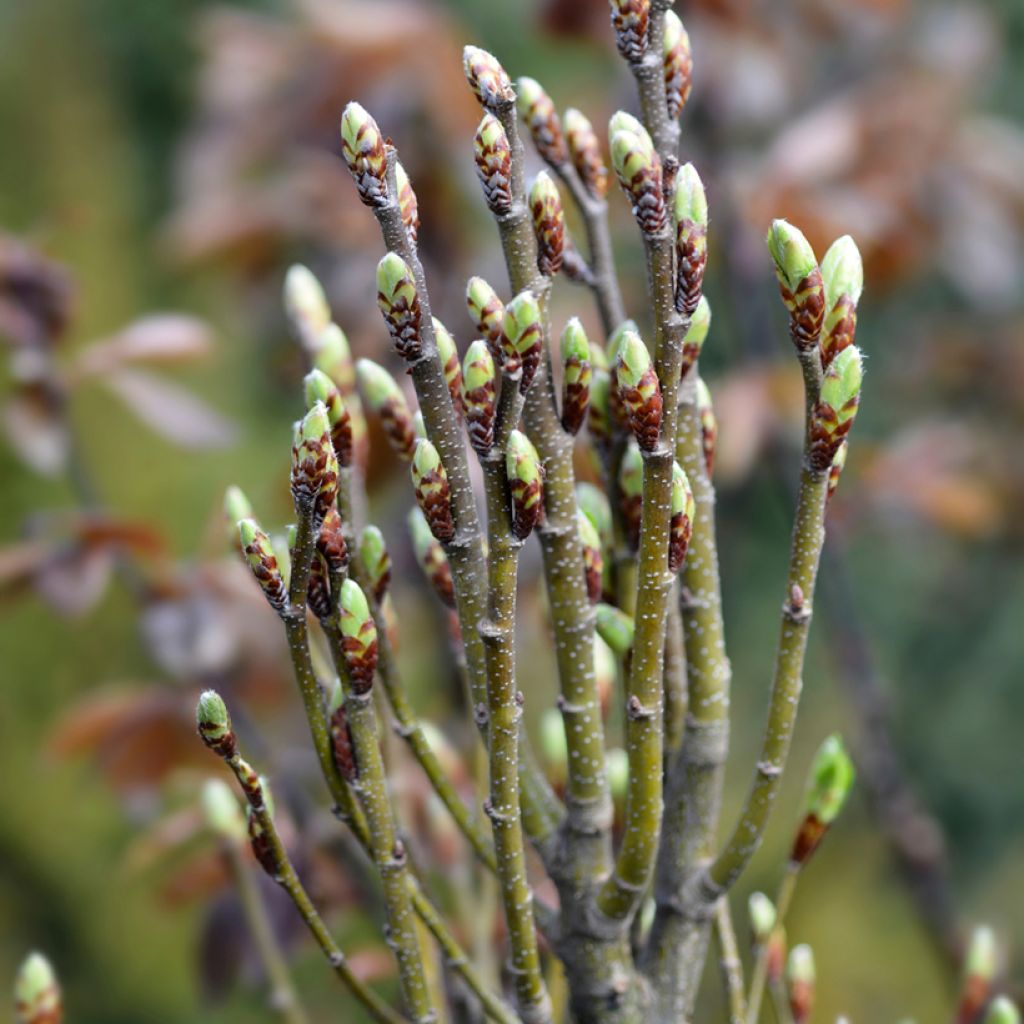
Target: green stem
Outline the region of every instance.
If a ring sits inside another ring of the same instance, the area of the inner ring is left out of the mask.
[[[250,807],[251,814],[257,819],[264,839],[272,852],[275,869],[273,879],[285,890],[336,974],[375,1020],[383,1024],[401,1024],[405,1019],[390,1007],[352,972],[344,955],[337,945],[301,883],[277,831],[266,803],[264,790],[258,775],[237,752],[226,760],[238,780]]]
[[[239,843],[231,841],[224,845],[243,912],[270,986],[269,1004],[286,1024],[308,1024],[309,1019],[297,995],[286,959],[277,940],[253,871],[244,857]]]
[[[687,666],[682,616],[679,602],[670,598],[667,618],[663,676],[664,712],[664,751],[665,777],[669,775],[670,764],[681,748],[687,710]]]
[[[450,485],[452,512],[456,527],[455,537],[444,547],[451,567],[473,701],[476,707],[487,705],[487,680],[486,655],[480,629],[486,615],[486,568],[476,507],[461,427],[453,407],[437,351],[425,274],[416,248],[405,229],[397,199],[394,149],[388,145],[387,179],[389,200],[386,205],[374,209],[387,248],[401,256],[413,272],[420,303],[422,356],[408,365],[429,439],[438,448]],[[520,746],[521,768],[527,783],[523,788],[524,823],[534,844],[545,860],[561,814],[557,799],[528,746]]]
[[[519,389],[519,371],[502,377],[494,444],[488,454],[480,459],[484,472],[488,527],[488,616],[481,628],[486,651],[488,678],[488,735],[490,742],[490,795],[485,808],[492,823],[499,878],[511,952],[510,970],[514,977],[519,1013],[526,1024],[551,1024],[551,1005],[543,977],[532,910],[533,897],[528,881],[520,815],[520,788],[517,767],[523,701],[515,686],[515,617],[518,553],[523,543],[512,533],[509,490],[504,455],[508,437],[518,421],[522,405]]]
[[[743,969],[736,936],[728,901],[722,898],[716,906],[715,917],[715,929],[719,947],[719,962],[729,1015],[729,1024],[745,1024],[747,1013],[744,992]]]

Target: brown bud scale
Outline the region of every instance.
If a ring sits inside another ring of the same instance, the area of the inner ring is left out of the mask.
[[[467,392],[465,406],[467,429],[471,445],[478,454],[486,455],[493,447],[494,435],[496,392],[495,383],[493,379],[478,387]]]
[[[317,551],[324,558],[328,572],[343,573],[347,570],[349,559],[346,541],[344,537],[342,520],[335,505],[327,514],[321,527],[317,540]]]
[[[421,326],[421,309],[418,295],[414,290],[410,301],[403,296],[388,297],[378,291],[378,303],[388,303],[387,311],[382,311],[389,333],[395,344],[397,352],[404,360],[412,362],[420,358],[422,351],[420,330]]]
[[[588,598],[591,604],[596,604],[602,599],[603,557],[600,548],[596,548],[589,545],[583,545],[583,561]]]
[[[538,268],[544,276],[554,277],[562,267],[565,239],[564,215],[560,201],[534,201],[531,205],[531,211],[538,248]]]
[[[309,579],[307,586],[307,599],[309,608],[321,623],[330,619],[332,610],[330,585],[326,565],[322,556],[318,553],[314,553],[311,563]]]
[[[659,437],[663,411],[663,401],[654,367],[649,367],[643,375],[638,387],[620,386],[619,390],[623,405],[628,414],[631,428],[641,450],[650,452],[656,449]],[[649,391],[645,398],[644,391]]]
[[[352,735],[343,703],[332,713],[330,721],[330,730],[335,761],[343,777],[349,782],[355,782],[358,778],[358,769]]]
[[[855,418],[850,412],[855,412],[859,404],[859,395],[855,395],[845,405],[842,410],[836,410],[827,404],[820,401],[815,408],[810,427],[810,440],[808,462],[813,471],[822,472],[830,468],[834,457],[849,433]],[[839,422],[839,412],[843,412],[849,417],[843,422]]]
[[[413,421],[408,412],[407,406],[392,399],[388,399],[380,406],[379,415],[382,427],[389,442],[397,454],[404,460],[411,460],[415,450],[417,438]]]
[[[256,860],[267,874],[273,878],[280,873],[282,866],[278,860],[274,847],[268,835],[263,829],[255,815],[249,815],[249,838],[251,848]]]
[[[614,0],[612,5],[611,20],[615,33],[617,46],[621,55],[632,64],[640,62],[647,50],[648,42],[649,0]]]
[[[434,537],[443,544],[451,540],[455,533],[455,529],[450,506],[450,492],[447,478],[436,471],[431,471],[423,477],[423,487],[417,489],[417,500]]]
[[[790,856],[790,860],[795,864],[803,865],[808,861],[828,831],[829,826],[822,822],[815,814],[807,814],[796,834]]]
[[[353,694],[361,695],[367,693],[372,687],[378,656],[378,642],[373,620],[369,618],[360,631],[360,637],[342,636],[342,646]],[[372,637],[369,643],[365,637]]]
[[[673,574],[678,573],[683,565],[692,534],[692,522],[685,512],[680,512],[672,516],[670,522],[670,534],[668,556],[668,563],[669,571]]]
[[[784,302],[790,312],[790,331],[793,342],[798,349],[810,348],[817,344],[823,323],[825,310],[824,287],[820,270],[816,267],[800,282],[795,291],[790,291],[785,285],[780,283],[780,291]]]
[[[837,302],[834,313],[829,316],[830,328],[821,335],[821,350],[822,366],[825,370],[840,352],[853,344],[855,339],[857,318],[856,308],[849,295],[843,294]],[[836,312],[839,316],[834,318]]]
[[[692,316],[700,300],[707,259],[706,227],[689,220],[682,220],[677,226],[676,244],[678,269],[675,296],[675,308],[684,316]]]
[[[566,379],[563,386],[563,394],[561,420],[562,425],[566,432],[574,436],[578,433],[586,417],[590,400],[590,389],[586,376],[582,379],[574,380]],[[569,378],[569,363],[582,366],[582,361],[572,358],[567,365],[566,377]]]
[[[512,499],[512,532],[519,540],[526,540],[539,523],[543,512],[543,488],[540,480],[536,479],[529,482],[517,478],[510,481],[510,491]]]

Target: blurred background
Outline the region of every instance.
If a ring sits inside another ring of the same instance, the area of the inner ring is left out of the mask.
[[[470,142],[480,112],[462,81],[460,51],[467,40],[493,50],[512,74],[538,77],[561,108],[579,105],[598,126],[633,101],[633,83],[614,51],[605,1],[247,0],[0,0],[0,391],[4,433],[0,443],[0,980],[37,945],[55,960],[77,1023],[269,1020],[216,846],[202,833],[194,794],[215,767],[192,734],[197,688],[215,682],[246,712],[240,729],[287,796],[303,867],[362,971],[388,984],[389,961],[357,905],[373,899],[325,814],[270,612],[227,552],[219,505],[226,484],[239,483],[275,529],[288,520],[288,425],[300,413],[302,361],[279,308],[283,271],[299,259],[319,274],[357,355],[392,358],[371,291],[380,238],[338,158],[337,117],[348,98],[361,100],[396,143],[420,199],[420,240],[435,310],[465,348],[470,336],[461,296],[470,273],[505,282],[495,231],[475,181]],[[792,766],[774,828],[737,895],[775,887],[811,753],[830,730],[849,737],[861,772],[854,803],[807,873],[791,913],[790,936],[817,951],[821,1020],[944,1020],[956,985],[955,953],[964,928],[989,921],[1007,945],[1006,977],[1020,979],[1024,938],[1024,764],[1019,737],[1024,714],[1024,531],[1024,7],[1012,0],[760,0],[691,0],[677,6],[693,41],[696,86],[683,118],[683,150],[708,185],[712,216],[708,293],[715,319],[702,362],[721,425],[717,480],[727,626],[735,677],[733,748],[725,820],[742,798],[763,717],[786,558],[801,417],[799,381],[762,236],[774,215],[800,224],[820,254],[839,233],[853,233],[866,259],[859,333],[870,371],[848,465],[835,503]],[[410,498],[404,471],[374,432],[370,511],[393,547],[400,653],[417,706],[459,746],[466,737],[440,616],[416,572],[403,522]],[[645,326],[642,259],[625,202],[615,190],[609,199],[627,308]],[[273,907],[295,942],[297,976],[323,1020],[342,998],[284,907]],[[456,910],[463,846],[427,819],[421,860]],[[521,660],[549,666],[541,608],[525,600]],[[554,324],[577,312],[597,331],[588,294],[561,280],[555,287]],[[524,683],[531,729],[555,698],[550,673],[533,671]],[[415,773],[400,770],[398,791],[409,807],[422,805]],[[523,566],[528,589],[538,573],[535,550]],[[709,1020],[718,988],[705,984]]]

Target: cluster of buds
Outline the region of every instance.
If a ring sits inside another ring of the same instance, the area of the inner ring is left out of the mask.
[[[318,531],[328,511],[336,503],[339,465],[330,436],[330,424],[326,408],[318,400],[295,427],[292,449],[291,478],[291,490],[297,514],[301,517],[312,512],[315,533]]]
[[[619,507],[628,540],[634,550],[638,547],[642,512],[643,461],[639,448],[631,442],[625,450],[621,461],[618,480],[619,490]]]
[[[578,513],[578,529],[583,561],[586,585],[589,599],[592,604],[599,602],[602,597],[604,564],[601,538],[591,518],[581,510]]]
[[[498,60],[490,53],[478,47],[467,45],[463,52],[463,66],[466,79],[481,105],[488,111],[496,112],[516,100],[516,96],[508,75]]]
[[[237,742],[228,711],[222,698],[217,691],[210,689],[203,692],[198,699],[196,713],[197,731],[204,744],[217,755],[227,760],[233,757],[237,752]]]
[[[707,236],[708,210],[704,186],[692,163],[687,163],[679,171],[676,178],[673,212],[676,232],[677,274],[675,297],[676,308],[684,316],[689,317],[694,314],[701,298],[703,281],[707,260]]]
[[[350,102],[343,111],[340,129],[343,158],[354,179],[359,197],[365,205],[380,207],[386,205],[388,198],[386,178],[387,156],[383,137],[374,119],[362,106],[355,102]]]
[[[238,523],[239,540],[242,552],[247,563],[272,608],[279,614],[283,614],[288,604],[287,590],[269,537],[252,518],[243,518]]]
[[[444,376],[456,415],[462,417],[462,374],[455,342],[451,334],[440,320],[432,316],[432,321],[436,344]]]
[[[563,368],[563,378],[561,412],[561,424],[569,434],[575,436],[584,422],[589,404],[592,369],[590,357],[590,345],[585,332],[578,318],[574,317],[567,322],[560,339],[560,350]]]
[[[470,443],[479,456],[486,456],[493,446],[496,409],[496,379],[494,362],[485,341],[477,339],[467,348],[462,374],[462,402]]]
[[[497,216],[503,216],[509,213],[512,205],[511,184],[511,159],[509,142],[504,127],[494,115],[486,113],[478,126],[474,139],[474,155],[477,172],[488,208]]]
[[[589,119],[576,108],[570,108],[565,111],[564,120],[565,137],[572,162],[582,182],[592,197],[602,199],[608,194],[608,172],[601,154],[601,147],[597,136]]]
[[[363,528],[360,534],[358,548],[359,560],[374,599],[379,602],[384,598],[391,580],[392,564],[383,534],[377,526],[370,524]]]
[[[328,710],[330,734],[334,759],[340,773],[349,782],[356,782],[359,774],[354,744],[345,709],[344,691],[340,681],[335,681],[331,694]]]
[[[829,470],[853,423],[859,404],[862,375],[862,357],[858,348],[852,345],[839,353],[825,372],[818,400],[811,418],[809,460],[811,468],[819,472]]]
[[[517,80],[517,104],[519,112],[530,134],[536,149],[541,158],[554,167],[560,167],[568,162],[569,156],[567,144],[555,106],[550,96],[534,78],[522,77]]]
[[[849,235],[844,235],[835,241],[826,253],[821,264],[824,293],[825,311],[820,343],[823,368],[827,369],[839,353],[853,345],[856,331],[857,307],[863,288],[863,267],[858,248]]]
[[[529,291],[522,291],[505,307],[504,326],[506,345],[505,369],[510,372],[522,365],[520,392],[525,394],[532,383],[540,362],[542,352],[543,328],[541,313],[536,297]]]
[[[318,348],[320,337],[331,321],[329,306],[321,283],[308,268],[299,263],[289,268],[285,278],[283,293],[285,313],[293,334],[306,351],[313,352]]]
[[[611,0],[611,20],[619,52],[629,63],[639,63],[648,49],[648,29],[650,10],[650,0]]]
[[[330,430],[331,441],[339,466],[345,469],[351,465],[353,456],[353,441],[352,418],[339,390],[328,375],[319,369],[313,369],[304,379],[304,391],[307,409],[313,408],[317,402],[321,402],[326,409]]]
[[[852,788],[855,778],[854,766],[839,736],[834,734],[824,741],[815,755],[810,774],[804,805],[804,814],[793,843],[790,859],[794,865],[804,866],[810,858],[839,814]]]
[[[703,379],[698,376],[696,390],[696,404],[700,421],[705,469],[709,480],[713,474],[718,432],[718,426],[709,389]]]
[[[411,476],[417,502],[424,515],[434,537],[443,544],[451,540],[455,532],[455,528],[451,510],[450,490],[446,471],[436,448],[429,440],[420,439],[417,443],[411,466]]]
[[[788,956],[786,967],[786,981],[789,1005],[794,1024],[806,1024],[810,1019],[815,997],[816,971],[813,951],[809,945],[801,944],[793,947]]]
[[[773,259],[782,297],[790,316],[790,334],[798,350],[813,348],[818,342],[824,317],[825,302],[822,275],[812,248],[803,233],[783,219],[773,221],[767,237],[768,248]]]
[[[407,174],[402,164],[396,158],[395,165],[395,175],[400,213],[410,241],[413,246],[417,244],[420,222],[418,200]]]
[[[455,599],[453,581],[450,565],[442,547],[433,535],[420,508],[413,508],[408,515],[408,523],[417,562],[440,600],[449,608],[455,608]]]
[[[19,1024],[60,1024],[63,1018],[62,995],[56,975],[48,959],[40,953],[34,951],[22,963],[15,978],[14,991],[15,1011]]]
[[[468,312],[475,327],[487,343],[493,358],[499,364],[503,361],[507,344],[504,327],[505,319],[505,308],[497,294],[487,281],[474,275],[467,283],[466,298]]]
[[[648,237],[659,235],[667,223],[667,214],[664,200],[661,163],[649,134],[639,120],[620,110],[610,120],[609,133],[612,163],[621,187],[631,202],[634,215],[643,234]]]
[[[565,244],[564,214],[558,188],[546,171],[541,171],[536,177],[529,191],[529,203],[538,249],[538,267],[542,274],[548,277],[556,275],[562,267]]]
[[[690,95],[692,84],[693,64],[689,36],[682,22],[673,10],[669,9],[664,14],[663,60],[666,100],[670,118],[678,119]]]
[[[411,362],[416,360],[422,355],[420,302],[412,271],[403,259],[395,253],[389,252],[378,263],[376,275],[377,303],[400,357]]]
[[[619,397],[628,416],[631,428],[641,449],[648,452],[655,450],[659,439],[663,410],[663,403],[659,381],[645,343],[635,331],[629,330],[624,333],[616,358],[616,379]]]
[[[677,462],[673,462],[673,469],[668,567],[672,574],[678,573],[683,564],[692,534],[695,512],[695,501],[692,489],[685,472]]]
[[[613,605],[599,602],[595,609],[595,629],[602,640],[618,658],[623,659],[629,655],[633,647],[635,631],[635,623],[631,617]]]
[[[359,383],[368,406],[379,419],[388,442],[399,457],[406,461],[412,458],[416,443],[416,433],[412,414],[402,391],[390,373],[379,365],[367,359],[360,359],[356,367]]]
[[[701,295],[696,307],[691,316],[689,325],[683,339],[681,366],[681,379],[685,376],[698,360],[710,328],[711,318],[710,306],[705,296]]]
[[[506,450],[506,472],[511,500],[512,532],[519,540],[525,540],[540,521],[543,511],[543,468],[536,450],[524,433],[514,429],[510,434]]]
[[[355,581],[347,578],[342,585],[339,597],[339,621],[344,659],[353,693],[359,695],[367,693],[372,686],[378,657],[378,640],[376,627],[364,593]]]

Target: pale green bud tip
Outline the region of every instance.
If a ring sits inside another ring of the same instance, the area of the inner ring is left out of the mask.
[[[306,441],[318,441],[330,432],[330,424],[326,408],[322,402],[316,401],[301,422],[301,440]]]
[[[328,715],[332,716],[343,706],[345,699],[344,690],[339,679],[335,679],[333,683],[330,687],[330,691],[328,705]]]
[[[352,636],[358,635],[362,626],[370,619],[369,607],[364,593],[357,583],[351,579],[346,579],[342,585],[339,600],[339,604],[342,611],[341,620],[341,628],[344,634]]]
[[[697,405],[698,409],[710,409],[713,404],[711,394],[706,382],[702,378],[698,378],[697,383],[696,392]]]
[[[387,558],[387,549],[383,532],[375,525],[369,524],[360,532],[359,545],[359,552],[363,564],[368,570],[376,571],[382,561]]]
[[[839,814],[855,782],[855,768],[838,734],[832,734],[824,741],[816,754],[811,770],[808,797],[808,813],[812,813],[824,824],[830,824]]]
[[[336,390],[330,377],[320,369],[314,369],[304,377],[304,395],[307,407],[311,408],[319,401],[326,406],[332,392]]]
[[[772,224],[767,236],[767,244],[780,278],[791,291],[795,291],[800,282],[815,268],[817,262],[812,247],[800,230],[783,219],[776,219]]]
[[[530,327],[539,322],[541,317],[539,305],[535,296],[529,291],[522,291],[511,300],[506,308],[506,318],[510,321],[508,331],[513,340],[519,337]]]
[[[248,517],[238,521],[239,538],[242,547],[246,548],[252,544],[262,533],[258,524],[255,519]]]
[[[422,559],[435,541],[423,512],[417,507],[413,507],[407,517],[407,521],[414,548],[418,558]]]
[[[506,470],[509,478],[517,478],[528,483],[538,478],[540,473],[540,461],[537,451],[525,434],[518,430],[513,430],[509,436],[506,452]]]
[[[677,515],[684,512],[692,521],[694,508],[694,499],[690,483],[685,472],[678,462],[673,462],[672,500],[672,514]]]
[[[847,295],[855,307],[858,303],[863,289],[863,266],[858,247],[851,236],[845,235],[834,241],[826,253],[821,264],[821,269],[825,293],[826,308],[831,309],[842,296]]]
[[[412,472],[415,478],[422,478],[442,467],[440,456],[434,444],[426,439],[421,439],[416,446],[412,462]]]
[[[625,497],[635,497],[640,495],[642,491],[643,458],[638,446],[632,441],[627,448],[622,460],[619,480]]]
[[[670,9],[664,13],[663,53],[667,55],[673,51],[684,38],[688,41],[688,35],[681,20],[674,11]]]
[[[634,387],[638,386],[643,376],[650,368],[652,364],[650,355],[646,345],[635,331],[627,331],[624,335],[618,351],[617,360],[620,381],[624,381]]]
[[[758,941],[764,941],[770,934],[774,928],[777,920],[777,911],[772,901],[763,892],[753,892],[748,899],[748,913],[753,934]]]
[[[505,148],[508,144],[505,129],[499,120],[490,113],[486,113],[481,120],[476,131],[476,141],[481,148],[489,149],[499,145]]]
[[[389,297],[401,283],[412,280],[412,274],[406,262],[394,252],[388,252],[379,262],[377,266],[376,277],[378,291]]]
[[[601,541],[598,531],[590,517],[579,509],[577,518],[580,541],[585,547],[596,548],[601,548]]]
[[[596,616],[596,628],[602,640],[620,657],[626,656],[633,644],[634,630],[634,623],[632,618],[613,606],[603,603],[598,603],[595,608]]]
[[[970,978],[989,980],[993,978],[996,972],[997,962],[997,946],[995,934],[991,927],[984,925],[975,928],[969,942],[964,963],[965,975]]]
[[[229,714],[224,701],[217,691],[210,689],[203,692],[198,699],[196,711],[197,724],[206,739],[215,740],[219,739],[231,732],[231,723]]]
[[[991,1002],[984,1018],[984,1024],[1020,1024],[1021,1019],[1020,1012],[1012,1001],[1007,996],[998,996]]]
[[[389,400],[401,396],[401,391],[391,374],[377,363],[364,358],[359,360],[356,367],[358,381],[364,392],[369,403],[375,407],[379,407]]]
[[[304,265],[294,264],[286,273],[284,285],[284,305],[290,315],[305,320],[318,333],[330,322],[330,315],[327,300],[321,284],[314,274]]]
[[[590,357],[590,345],[586,334],[580,321],[577,317],[573,317],[567,322],[560,339],[560,350],[563,361],[574,358],[580,361],[588,361]]]
[[[611,509],[607,498],[601,489],[592,484],[585,482],[580,482],[576,488],[577,501],[581,511],[592,523],[601,535],[606,535],[611,531],[612,525]]]
[[[626,333],[630,332],[639,333],[639,328],[635,321],[631,319],[627,319],[614,329],[608,340],[607,358],[612,364],[617,359],[618,352]]]
[[[431,317],[434,330],[436,343],[441,360],[442,366],[445,366],[452,357],[457,355],[456,345],[451,334],[442,322],[435,317]]]
[[[380,134],[375,121],[362,105],[355,101],[350,101],[344,109],[341,120],[341,135],[345,142],[354,150],[359,151],[358,136],[361,128],[368,124]]]
[[[486,280],[478,276],[473,276],[468,280],[466,293],[467,301],[470,305],[480,307],[484,306],[496,296],[494,289]]]
[[[529,200],[531,205],[552,200],[560,203],[560,198],[557,187],[547,171],[541,170],[534,179],[529,191]]]
[[[464,390],[473,391],[494,380],[495,370],[493,359],[485,341],[477,338],[467,349],[463,367],[463,374]]]
[[[706,226],[708,219],[708,209],[704,186],[693,164],[688,162],[680,168],[676,178],[674,202],[674,213],[676,224],[686,220]]]
[[[59,1009],[59,991],[57,979],[50,961],[42,953],[32,952],[22,963],[17,972],[14,987],[14,996],[17,1009],[27,1008],[34,1016],[19,1018],[28,1021],[36,1020],[35,1013],[47,1010],[53,1011]]]
[[[238,800],[230,787],[221,779],[210,778],[204,783],[201,793],[201,805],[207,827],[214,833],[223,838],[239,841],[245,836],[245,822]]]
[[[516,81],[518,111],[521,116],[525,116],[536,102],[545,96],[545,91],[538,81],[531,77],[523,76]]]
[[[235,522],[252,516],[253,508],[248,498],[239,487],[232,485],[226,489],[223,503],[224,513],[229,522]]]
[[[800,944],[793,947],[790,952],[787,963],[787,976],[790,981],[807,985],[813,985],[816,978],[815,964],[813,952],[810,946],[806,944]]]
[[[639,136],[646,135],[646,130],[638,119],[629,113],[619,110],[609,119],[608,133],[610,138],[620,132],[629,132]]]
[[[820,394],[821,401],[838,411],[859,394],[861,388],[863,372],[863,361],[861,352],[857,347],[851,345],[841,351],[834,359],[825,373]]]
[[[690,325],[684,338],[684,343],[702,346],[710,329],[711,319],[711,309],[706,297],[702,295],[692,316]]]
[[[628,788],[630,776],[628,754],[624,749],[616,747],[608,750],[606,757],[606,772],[612,799],[621,801],[625,798]]]
[[[565,729],[561,713],[555,708],[548,708],[543,713],[540,724],[541,748],[544,754],[545,759],[549,764],[564,765],[568,757]]]

